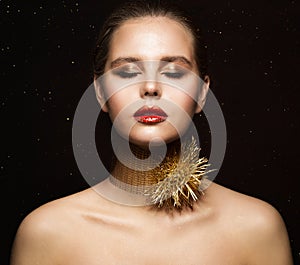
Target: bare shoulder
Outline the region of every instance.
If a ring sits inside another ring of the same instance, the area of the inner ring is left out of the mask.
[[[40,229],[44,232],[49,232],[49,233],[53,230],[64,228],[65,225],[70,224],[70,221],[76,221],[88,204],[90,199],[90,189],[61,198],[51,201],[41,206],[30,213],[22,222],[19,228],[20,231],[33,229],[38,232]]]
[[[229,214],[232,216],[238,217],[238,219],[244,219],[249,220],[244,224],[249,225],[257,225],[258,223],[261,225],[264,223],[273,223],[282,222],[282,219],[279,213],[273,206],[268,203],[264,201],[229,189],[217,184],[213,184],[211,195],[213,203],[217,205],[224,210],[221,212],[225,214]]]
[[[41,260],[43,264],[56,264],[60,263],[56,259],[59,255],[61,247],[67,243],[68,238],[80,224],[81,217],[91,193],[87,190],[82,192],[49,202],[41,206],[26,216],[20,225],[17,232],[13,247],[11,259],[11,264],[14,265],[40,264]]]
[[[273,206],[266,202],[256,198],[242,194],[219,185],[213,184],[211,191],[211,196],[212,200],[219,212],[223,223],[227,223],[227,229],[230,229],[230,232],[236,235],[240,244],[248,257],[249,264],[292,264],[291,254],[288,236],[284,222],[280,214]]]

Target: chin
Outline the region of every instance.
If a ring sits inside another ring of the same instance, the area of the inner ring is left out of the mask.
[[[150,142],[151,142],[152,145],[157,146],[167,144],[172,142],[178,139],[179,137],[177,130],[172,126],[167,126],[170,128],[165,128],[165,126],[153,125],[146,125],[148,126],[142,125],[144,126],[135,126],[131,131],[129,138],[130,142],[136,145],[143,147],[148,147]]]

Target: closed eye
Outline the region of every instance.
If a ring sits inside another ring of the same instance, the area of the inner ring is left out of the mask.
[[[119,71],[114,71],[114,74],[122,78],[132,78],[137,76],[142,73],[140,72],[135,72]]]
[[[177,72],[164,72],[160,73],[162,74],[169,78],[175,79],[179,79],[184,76],[185,73],[180,71],[175,71]]]

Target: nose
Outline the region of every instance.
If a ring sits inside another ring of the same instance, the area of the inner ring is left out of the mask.
[[[160,98],[162,93],[161,88],[159,83],[155,81],[147,81],[142,85],[140,93],[142,98],[149,97],[153,97]]]

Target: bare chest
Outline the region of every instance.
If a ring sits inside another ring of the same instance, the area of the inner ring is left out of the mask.
[[[187,229],[183,228],[177,229],[155,229],[147,230],[147,226],[143,231],[124,228],[112,229],[108,228],[99,230],[93,229],[88,229],[74,234],[70,237],[63,253],[63,260],[62,264],[83,265],[154,265],[219,265],[217,264],[228,265],[243,264],[239,247],[230,236],[208,229],[204,231],[200,229]]]

